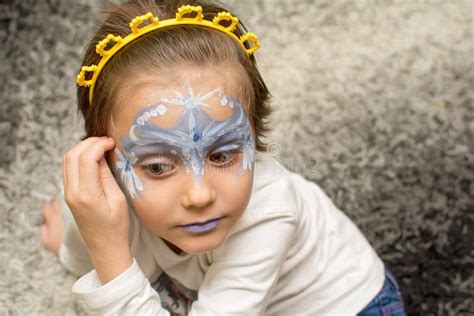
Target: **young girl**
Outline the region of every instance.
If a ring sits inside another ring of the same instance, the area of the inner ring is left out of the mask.
[[[80,277],[71,289],[87,312],[103,314],[168,314],[217,315],[238,313],[246,315],[269,314],[327,314],[404,315],[403,305],[396,282],[359,230],[330,200],[317,185],[286,169],[266,153],[261,139],[267,129],[266,120],[270,112],[268,91],[258,71],[253,53],[260,45],[256,36],[245,29],[235,16],[219,6],[198,1],[181,2],[176,0],[154,1],[139,0],[113,7],[88,46],[78,80],[78,103],[85,120],[86,139],[75,146],[65,155],[63,165],[65,203],[44,206],[45,223],[42,228],[42,238],[47,248],[56,253],[67,268]],[[63,225],[59,208],[63,210],[65,221]]]

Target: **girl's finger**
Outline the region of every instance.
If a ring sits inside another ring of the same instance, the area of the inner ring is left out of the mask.
[[[99,169],[99,163],[104,157],[105,153],[109,150],[113,149],[115,145],[113,138],[109,138],[105,139],[102,139],[92,145],[83,152],[79,158],[79,172],[80,186],[79,188],[80,192],[88,192],[96,194],[104,189],[101,188]]]
[[[114,204],[120,201],[118,200],[125,197],[119,186],[116,181],[105,159],[106,158],[102,158],[99,163],[99,169],[100,179],[105,194],[110,202]]]
[[[71,148],[65,156],[63,162],[63,173],[64,185],[65,193],[67,189],[71,192],[77,193],[79,189],[79,161],[80,157],[85,150],[104,138],[102,137],[90,137]]]

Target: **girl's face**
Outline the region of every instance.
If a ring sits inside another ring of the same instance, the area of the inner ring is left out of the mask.
[[[111,160],[116,176],[129,199],[136,215],[145,227],[154,234],[161,237],[173,249],[178,248],[187,253],[196,254],[213,250],[221,244],[246,208],[251,194],[255,150],[253,130],[246,115],[248,105],[244,104],[239,87],[239,80],[229,68],[212,69],[180,68],[172,74],[168,73],[139,79],[149,79],[122,92],[118,97],[113,123],[110,132],[117,144]]]

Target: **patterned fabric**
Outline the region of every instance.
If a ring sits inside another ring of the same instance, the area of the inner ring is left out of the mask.
[[[191,290],[182,285],[179,281],[171,277],[163,272],[151,285],[159,295],[162,302],[161,305],[173,315],[187,315],[191,308],[193,301],[197,300],[197,291]]]

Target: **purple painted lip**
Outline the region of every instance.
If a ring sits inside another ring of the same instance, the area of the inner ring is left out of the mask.
[[[221,217],[217,218],[215,218],[207,221],[205,222],[197,222],[189,224],[184,225],[180,225],[183,227],[196,226],[201,226],[209,223],[215,221],[219,220]]]
[[[192,233],[201,233],[213,230],[216,228],[219,223],[221,218],[217,218],[212,220],[202,223],[204,224],[194,224],[182,225],[182,226],[187,232]]]

